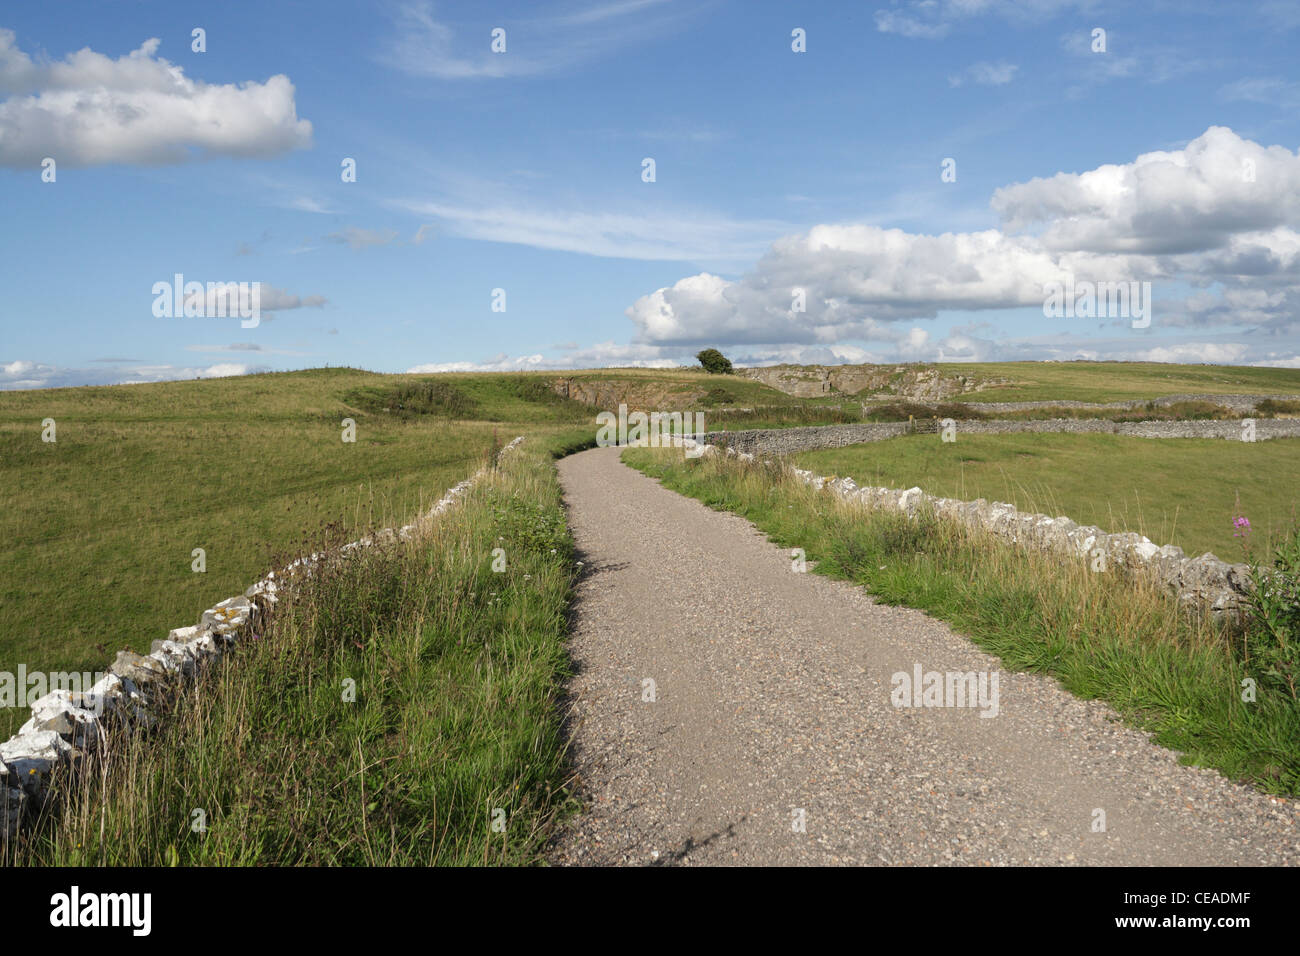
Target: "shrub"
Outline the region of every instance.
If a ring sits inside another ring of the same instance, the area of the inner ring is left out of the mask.
[[[1282,400],[1266,399],[1259,402],[1256,406],[1256,414],[1262,417],[1272,417],[1279,414],[1292,414],[1300,412],[1300,401],[1294,400]]]
[[[696,357],[705,370],[712,374],[733,374],[732,363],[718,349],[710,348],[699,352]]]
[[[1259,673],[1265,684],[1285,690],[1293,700],[1299,699],[1300,673],[1300,524],[1292,528],[1275,548],[1273,568],[1267,568],[1255,563],[1250,564],[1253,588],[1248,603],[1248,617],[1245,645],[1247,664]]]

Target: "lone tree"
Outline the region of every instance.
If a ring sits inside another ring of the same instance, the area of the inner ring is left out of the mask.
[[[714,374],[733,374],[732,363],[718,349],[710,348],[699,352],[696,357],[707,372]]]

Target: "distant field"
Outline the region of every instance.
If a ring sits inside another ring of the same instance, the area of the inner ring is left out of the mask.
[[[1097,402],[1136,401],[1180,394],[1271,394],[1300,396],[1300,369],[1106,362],[1013,362],[1005,363],[934,363],[929,366],[946,375],[964,375],[984,379],[1007,379],[1012,384],[965,392],[947,400],[955,402],[1045,401],[1062,400]],[[711,375],[699,369],[612,368],[591,370],[516,373],[492,378],[537,383],[545,387],[561,378],[592,383],[626,383],[635,394],[659,400],[666,408],[686,407],[707,409],[717,406],[786,406],[806,408],[889,398],[888,393],[866,391],[851,395],[835,391],[809,398],[795,398],[772,387],[735,375]],[[478,388],[487,377],[479,373],[452,373],[437,377],[469,391]],[[696,404],[684,401],[690,394],[713,395]]]
[[[551,394],[520,389],[510,376],[481,376],[465,392],[473,406],[467,420],[455,421],[435,402],[405,418],[382,407],[395,391],[430,377],[377,375],[349,370],[314,371],[159,384],[0,393],[0,669],[102,671],[118,648],[145,651],[170,628],[195,623],[202,609],[243,590],[287,552],[356,537],[364,528],[405,523],[478,466],[496,436],[502,443],[522,432],[549,446],[566,445],[592,436],[588,410]],[[0,735],[12,732],[27,714],[0,710]],[[343,443],[341,421],[348,416],[356,421],[356,443]],[[56,419],[57,443],[41,442],[42,421]],[[206,551],[206,573],[190,570],[195,547]]]
[[[932,494],[969,500],[980,498],[1010,502],[1023,510],[1070,517],[1081,524],[1093,524],[1108,532],[1137,531],[1158,544],[1178,544],[1192,557],[1209,550],[1227,561],[1242,561],[1242,539],[1233,537],[1232,517],[1242,513],[1251,520],[1255,545],[1300,515],[1300,440],[1284,439],[1253,443],[1194,439],[1155,440],[1105,434],[1045,434],[959,435],[955,442],[943,443],[934,435],[917,435],[793,456],[795,462],[822,475],[851,476],[858,484],[904,488],[917,486]]]
[[[555,448],[593,439],[596,407],[560,397],[552,388],[559,378],[629,397],[647,408],[703,410],[707,428],[782,426],[858,420],[861,411],[852,397],[842,410],[818,407],[846,400],[837,394],[799,400],[758,382],[693,369],[621,369],[503,374],[385,375],[338,369],[159,384],[0,393],[0,669],[98,670],[120,647],[144,650],[169,628],[194,622],[201,610],[243,588],[291,552],[357,536],[366,528],[405,522],[475,468],[493,442],[525,433]],[[965,438],[950,447],[909,438],[856,453],[860,458],[814,466],[885,484],[947,484],[926,489],[1002,498],[1117,530],[1132,527],[1155,540],[1236,557],[1229,525],[1235,492],[1257,528],[1282,519],[1294,504],[1298,443],[1145,442],[1102,436],[1037,435]],[[945,372],[1012,378],[1016,386],[970,394],[966,400],[1115,400],[1197,392],[1300,394],[1300,370],[1096,363],[936,365]],[[341,442],[341,419],[357,422],[356,444]],[[41,442],[41,421],[57,422],[57,443]],[[206,573],[191,572],[193,549],[206,550]],[[0,711],[0,734],[12,730],[22,715]],[[726,406],[770,406],[754,413],[725,413]]]
[[[985,378],[1009,378],[1014,384],[965,393],[953,401],[1035,401],[1068,400],[1100,402],[1146,399],[1178,394],[1300,394],[1300,369],[1259,368],[1231,366],[1177,365],[1153,363],[1089,362],[1010,363],[945,363],[936,365],[940,370]]]

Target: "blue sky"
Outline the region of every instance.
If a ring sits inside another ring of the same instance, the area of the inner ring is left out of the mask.
[[[741,0],[536,0],[532,2],[93,2],[0,9],[0,389],[128,382],[343,364],[384,371],[691,364],[700,347],[717,346],[739,363],[1108,358],[1300,366],[1300,4],[948,0],[800,3]],[[261,283],[262,320],[246,329],[237,317],[155,316],[153,286],[180,273],[187,281]],[[1116,315],[1049,319],[1041,306],[1050,282],[1150,281],[1154,303],[1148,328]],[[341,181],[343,159],[356,160],[356,182]],[[493,29],[505,30],[505,53],[491,50]],[[493,289],[505,290],[505,311],[493,311]],[[655,160],[655,181],[643,181],[644,159]]]

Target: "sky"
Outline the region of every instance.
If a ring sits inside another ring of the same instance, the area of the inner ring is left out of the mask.
[[[1300,3],[1283,0],[1105,2],[1101,0],[878,0],[798,3],[761,0],[664,0],[131,2],[0,4],[0,389],[128,383],[343,365],[390,373],[691,365],[698,350],[716,346],[737,364],[1108,359],[1300,367]],[[260,294],[254,319],[230,314],[238,300],[188,296],[185,283],[243,283]],[[1096,283],[1124,283],[1094,301],[1072,298]],[[1051,295],[1068,288],[1074,310],[1049,309]]]

